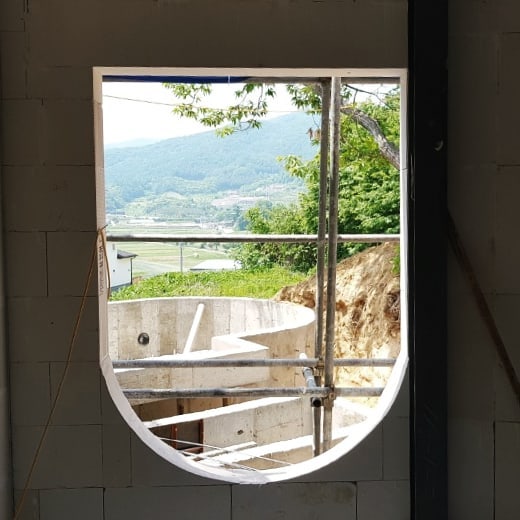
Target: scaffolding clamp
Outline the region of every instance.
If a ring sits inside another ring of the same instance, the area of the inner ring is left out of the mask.
[[[328,393],[323,399],[324,401],[328,401],[332,403],[336,398],[337,397],[334,384],[333,384],[328,387],[329,388],[329,392]]]

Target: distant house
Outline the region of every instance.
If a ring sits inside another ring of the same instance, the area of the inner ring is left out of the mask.
[[[241,269],[241,264],[239,261],[230,259],[211,259],[203,261],[196,265],[190,268],[190,271],[196,272],[205,271],[214,271],[212,272],[221,271],[229,271],[234,270]]]
[[[132,261],[137,255],[133,253],[127,252],[117,248],[116,243],[111,242],[107,242],[107,254],[110,276],[110,286],[111,290],[116,290],[128,286],[132,284]]]

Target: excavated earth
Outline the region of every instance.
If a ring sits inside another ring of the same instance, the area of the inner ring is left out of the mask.
[[[335,356],[343,358],[396,358],[400,349],[400,289],[399,276],[395,271],[395,258],[399,253],[396,243],[386,243],[378,246],[369,248],[337,264],[336,285],[335,344]],[[390,373],[390,368],[336,368],[335,381],[337,386],[384,386]],[[274,299],[294,302],[314,309],[316,297],[316,278],[314,276],[298,284],[281,289]],[[373,399],[363,400],[367,404],[374,404]]]

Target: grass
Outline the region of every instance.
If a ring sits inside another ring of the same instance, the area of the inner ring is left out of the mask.
[[[110,298],[115,301],[143,298],[174,296],[218,296],[239,297],[272,298],[282,287],[295,284],[307,277],[302,274],[293,272],[283,268],[274,268],[269,270],[257,271],[238,270],[234,271],[190,273],[170,272],[144,280],[115,292]]]

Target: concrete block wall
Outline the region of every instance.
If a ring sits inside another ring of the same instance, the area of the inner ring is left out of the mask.
[[[324,2],[309,0],[214,1],[150,0],[0,0],[1,74],[2,211],[4,215],[6,323],[10,369],[10,403],[12,411],[9,427],[3,422],[0,438],[4,446],[12,434],[14,498],[19,500],[66,363],[69,347],[73,341],[71,360],[55,413],[29,482],[20,519],[44,520],[79,519],[129,520],[177,518],[203,519],[314,518],[330,515],[353,520],[401,520],[409,517],[406,388],[388,417],[354,451],[323,469],[294,481],[257,487],[232,485],[198,477],[170,465],[144,445],[124,422],[108,394],[99,367],[98,287],[94,281],[85,288],[100,222],[96,204],[96,155],[94,144],[93,66],[316,67],[406,67],[406,0],[380,0]],[[1,518],[11,517],[9,473],[3,463]],[[8,389],[4,379],[0,379],[0,391]],[[515,432],[504,428],[503,439]],[[75,322],[82,308],[79,326]]]
[[[516,237],[520,213],[518,198],[520,191],[520,152],[517,123],[520,112],[518,92],[520,44],[520,4],[512,0],[481,1],[455,0],[449,3],[450,30],[449,41],[449,141],[448,187],[449,206],[516,371],[520,375],[520,348],[518,328],[520,305],[520,246]],[[520,471],[520,404],[514,397],[492,342],[470,293],[469,286],[451,250],[448,254],[449,278],[448,290],[449,494],[450,519],[487,519],[504,520],[518,517],[519,500],[513,484]]]

